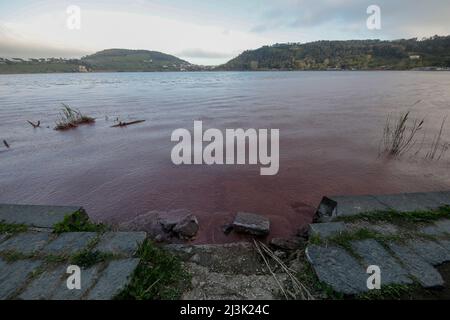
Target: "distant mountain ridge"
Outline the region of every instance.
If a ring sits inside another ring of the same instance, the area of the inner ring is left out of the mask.
[[[0,74],[23,73],[82,72],[143,72],[166,71],[204,71],[208,70],[225,71],[293,70],[410,70],[414,69],[425,70],[437,70],[441,69],[450,70],[450,36],[441,37],[436,36],[422,40],[406,39],[392,41],[372,40],[322,41],[301,44],[297,43],[278,44],[244,52],[235,58],[222,65],[215,67],[205,67],[192,64],[175,56],[156,51],[120,49],[108,49],[77,59],[63,59],[59,58],[25,60],[0,58]]]
[[[233,70],[237,71],[248,70],[356,70],[387,70],[406,70],[431,67],[440,68],[450,68],[450,36],[442,37],[436,36],[422,40],[412,39],[390,41],[370,40],[326,41],[320,41],[302,44],[298,43],[286,44],[278,44],[271,46],[265,46],[255,50],[248,50],[216,69],[220,70]]]

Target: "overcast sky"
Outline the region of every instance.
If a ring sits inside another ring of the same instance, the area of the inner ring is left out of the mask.
[[[308,42],[317,40],[356,39],[376,38],[383,39],[395,39],[450,34],[450,0],[429,0],[425,1],[403,0],[189,0],[48,0],[44,1],[22,0],[0,0],[0,56],[15,57],[77,57],[108,48],[148,49],[173,54],[194,63],[211,65],[225,62],[247,49],[253,49],[263,45],[286,42]],[[381,8],[382,30],[367,30],[367,7],[374,4]],[[71,30],[67,26],[67,7],[75,5],[81,8],[81,30]]]

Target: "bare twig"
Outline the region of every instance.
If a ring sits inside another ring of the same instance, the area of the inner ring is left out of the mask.
[[[291,292],[283,287],[282,291],[287,299],[287,294],[294,297],[295,299],[299,297],[304,300],[314,300],[314,298],[307,288],[303,285],[293,273],[291,269],[285,265],[283,261],[279,258],[264,244],[258,241],[254,240],[255,247],[256,247],[258,252],[262,257],[273,277],[276,279],[279,286],[283,286],[278,280],[270,267],[268,262],[265,256],[266,255],[274,260],[288,276],[291,282],[294,292]]]
[[[39,120],[36,124],[28,120],[27,121],[33,128],[37,128],[40,127],[40,122]]]
[[[141,123],[147,121],[145,120],[135,120],[137,121],[125,122],[120,122],[117,124],[110,127],[122,127],[135,124]]]

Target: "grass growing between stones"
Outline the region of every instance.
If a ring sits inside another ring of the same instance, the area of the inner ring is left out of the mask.
[[[398,284],[394,284],[383,286],[378,290],[371,290],[365,293],[356,296],[355,299],[360,300],[397,300],[414,299],[414,293],[418,290],[422,290],[419,284],[413,283],[415,284],[404,285]]]
[[[112,254],[108,253],[103,253],[98,251],[84,250],[75,254],[69,258],[69,262],[72,264],[76,265],[83,268],[88,268],[96,264],[114,259],[116,257]]]
[[[58,234],[62,233],[71,232],[102,232],[107,231],[108,227],[103,224],[92,223],[89,219],[88,215],[83,211],[80,210],[70,215],[66,216],[62,222],[58,223],[54,227],[54,233]]]
[[[29,229],[28,228],[26,225],[20,224],[10,224],[2,222],[0,222],[0,233],[4,233],[13,234],[18,233],[25,232]]]
[[[418,211],[407,212],[387,211],[381,211],[369,212],[356,215],[352,216],[345,216],[337,217],[334,221],[353,222],[363,221],[376,222],[388,222],[396,224],[403,224],[407,223],[411,224],[423,222],[432,222],[441,219],[450,219],[450,206],[443,206],[438,209],[434,210]]]
[[[131,280],[129,284],[116,298],[122,300],[168,300],[179,299],[181,295],[190,285],[191,277],[183,267],[180,260],[176,257],[168,252],[155,246],[151,241],[147,239],[139,247],[137,253],[137,257],[141,259],[140,263],[134,272]]]

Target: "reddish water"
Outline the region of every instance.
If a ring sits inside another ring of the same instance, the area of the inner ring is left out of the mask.
[[[424,161],[422,156],[390,160],[378,158],[378,147],[387,113],[406,110],[418,100],[423,100],[412,108],[414,116],[426,116],[426,127],[430,139],[444,116],[450,114],[450,73],[402,72],[332,72],[262,73],[166,73],[30,75],[0,76],[0,140],[6,139],[11,146],[8,151],[0,145],[0,202],[38,204],[82,205],[95,220],[124,224],[147,212],[187,209],[198,215],[201,228],[197,242],[227,242],[237,240],[236,236],[223,234],[221,226],[230,222],[237,211],[250,211],[270,217],[272,224],[272,236],[288,236],[310,221],[322,195],[408,192],[450,189],[450,155],[438,162]],[[170,133],[180,127],[192,130],[194,120],[202,120],[205,127],[224,128],[280,128],[280,170],[277,176],[259,176],[259,166],[173,166],[170,157],[171,148]],[[68,103],[97,118],[96,124],[65,132],[52,131],[61,101]],[[125,128],[110,128],[115,117],[123,119],[147,119],[145,123]],[[41,120],[43,128],[33,129],[25,120]],[[450,121],[443,137],[450,142]]]

